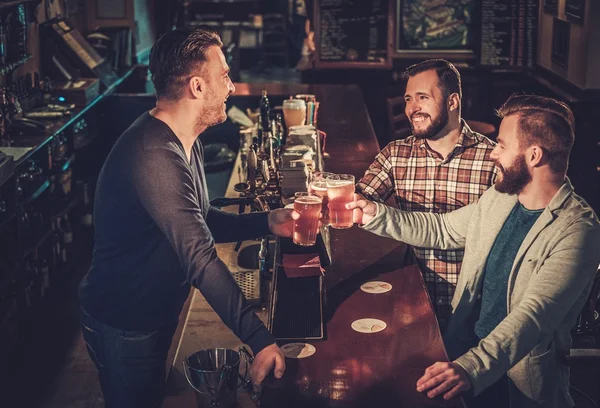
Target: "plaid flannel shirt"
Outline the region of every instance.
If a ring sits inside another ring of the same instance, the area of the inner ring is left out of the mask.
[[[402,140],[396,140],[387,145],[377,156],[356,186],[356,191],[371,200],[384,203],[393,194],[398,208],[408,211],[443,213],[449,212],[476,201],[495,181],[497,170],[490,155],[495,145],[491,140],[480,134],[473,132],[463,120],[462,131],[454,149],[445,160],[429,147],[425,139],[419,139],[412,135]],[[451,302],[458,277],[464,252],[463,250],[443,250],[423,248],[414,248],[417,260],[422,271],[426,285],[441,327],[445,328],[451,314]]]

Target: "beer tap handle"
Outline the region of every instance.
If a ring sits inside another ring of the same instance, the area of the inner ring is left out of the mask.
[[[247,166],[248,176],[248,183],[250,187],[250,192],[254,192],[256,188],[256,177],[257,159],[256,152],[251,148],[248,152],[248,162]]]

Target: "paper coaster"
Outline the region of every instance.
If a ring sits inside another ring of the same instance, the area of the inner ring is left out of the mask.
[[[312,345],[307,343],[289,343],[282,346],[281,345],[281,349],[284,355],[289,358],[295,358],[300,359],[312,356],[316,352],[316,348]]]
[[[360,319],[352,322],[351,327],[356,331],[362,333],[375,333],[379,332],[383,330],[387,327],[386,323],[378,319],[368,318]]]
[[[379,294],[388,292],[392,289],[392,285],[386,282],[380,281],[371,281],[365,283],[361,285],[360,289],[367,293],[375,294]]]

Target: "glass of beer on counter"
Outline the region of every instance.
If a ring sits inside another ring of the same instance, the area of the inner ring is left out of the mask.
[[[334,175],[333,173],[323,172],[316,172],[312,174],[311,180],[309,184],[309,192],[318,196],[322,197],[322,207],[321,211],[322,215],[321,221],[323,225],[329,225],[329,213],[328,204],[329,202],[327,192],[327,183],[326,178]]]
[[[293,223],[293,241],[296,245],[305,246],[311,246],[315,244],[318,231],[319,220],[322,204],[322,197],[306,192],[300,192],[295,194],[294,209],[301,216]]]
[[[283,106],[282,104],[284,118],[286,126],[288,129],[292,126],[299,126],[304,125],[306,117],[306,104],[304,100],[298,99],[289,99],[283,101]]]
[[[353,210],[349,210],[345,208],[346,204],[354,201],[355,183],[354,176],[349,174],[336,174],[326,178],[328,201],[329,199],[329,218],[330,226],[337,229],[346,229],[353,227]]]

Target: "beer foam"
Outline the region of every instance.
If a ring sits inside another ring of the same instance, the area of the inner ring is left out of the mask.
[[[322,198],[317,196],[303,196],[295,198],[295,202],[302,204],[314,204],[316,203],[321,204],[322,202]]]
[[[327,180],[328,186],[329,187],[337,188],[342,187],[349,185],[353,185],[354,183],[353,181],[349,180]]]
[[[315,184],[311,184],[310,187],[311,189],[315,191],[326,192],[327,190],[327,186],[320,186]]]

